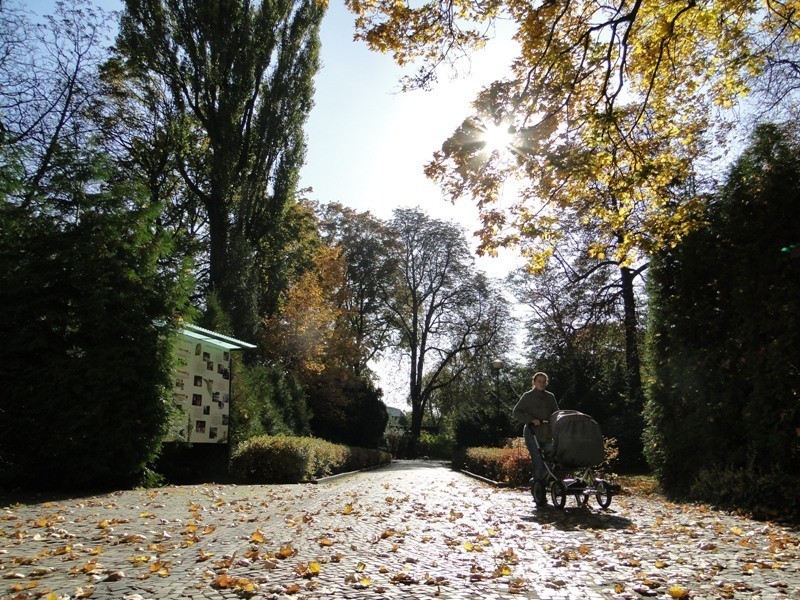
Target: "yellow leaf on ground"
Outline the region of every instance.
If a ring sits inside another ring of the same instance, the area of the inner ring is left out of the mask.
[[[256,543],[263,543],[266,541],[261,530],[257,529],[251,536],[250,541]]]
[[[684,599],[689,597],[689,592],[677,585],[673,585],[668,589],[668,593],[671,598],[676,599]]]

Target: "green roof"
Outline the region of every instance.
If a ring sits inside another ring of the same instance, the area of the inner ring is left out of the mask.
[[[219,346],[226,350],[249,349],[253,349],[257,347],[256,345],[225,335],[198,326],[193,324],[184,323],[180,332],[187,337]]]

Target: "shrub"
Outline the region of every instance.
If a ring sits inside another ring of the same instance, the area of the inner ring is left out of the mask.
[[[231,459],[231,476],[240,481],[250,483],[293,483],[307,481],[332,474],[369,467],[390,462],[392,458],[387,452],[361,448],[352,448],[315,438],[280,436],[260,436],[241,443],[235,450]]]
[[[394,426],[390,426],[385,429],[382,446],[388,450],[394,457],[400,457],[401,453],[407,444],[406,441],[407,434],[403,428]]]
[[[420,435],[419,450],[420,455],[438,459],[447,460],[452,458],[454,443],[453,439],[443,432],[435,435],[423,430]]]
[[[514,428],[510,421],[510,417],[507,413],[484,409],[466,411],[455,420],[455,441],[457,445],[465,447],[495,447],[501,445],[502,441],[506,436],[510,435]]]
[[[280,364],[268,365],[246,365],[234,355],[236,376],[231,382],[231,439],[235,446],[240,442],[254,437],[266,435],[292,435],[303,436],[309,433],[308,411],[305,396],[297,377],[283,368]]]
[[[800,200],[800,139],[795,128],[760,125],[750,145],[730,169],[726,183],[708,204],[707,227],[684,237],[676,247],[653,253],[648,278],[649,293],[648,364],[645,452],[665,491],[673,497],[690,497],[752,509],[754,502],[766,499],[789,512],[796,509],[796,483],[785,488],[780,482],[800,481],[800,412],[798,406],[800,371],[797,348],[800,335],[800,281],[797,261],[790,250],[800,237],[800,221],[796,208]]]
[[[743,509],[753,514],[756,518],[768,519],[785,518],[795,522],[800,522],[800,478],[792,477],[775,467],[763,472],[751,465],[744,469],[728,466],[723,468],[711,467],[701,469],[688,494],[689,499],[707,502],[724,509]]]
[[[491,480],[516,486],[527,485],[530,476],[531,468],[530,456],[524,445],[522,447],[490,448],[468,448],[464,460],[464,469],[472,473]]]
[[[464,470],[497,482],[517,486],[527,486],[531,475],[531,458],[522,438],[512,438],[506,441],[505,448],[469,448],[462,454],[457,454],[453,461],[453,467]],[[612,439],[605,439],[606,461],[597,469],[608,473],[608,467],[617,457],[616,440]]]

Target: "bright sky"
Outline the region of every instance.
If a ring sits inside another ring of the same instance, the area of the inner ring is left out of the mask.
[[[309,148],[306,165],[302,172],[302,185],[313,187],[313,198],[324,202],[337,201],[362,211],[368,210],[380,218],[388,218],[395,207],[418,206],[433,217],[460,222],[470,234],[477,228],[476,208],[466,199],[453,205],[444,199],[438,188],[423,175],[423,167],[470,112],[470,103],[482,86],[498,78],[502,67],[510,63],[513,47],[510,43],[494,43],[473,58],[467,75],[451,82],[445,70],[439,84],[431,91],[399,92],[399,78],[405,72],[394,65],[390,56],[373,53],[361,42],[353,42],[353,17],[345,8],[342,0],[333,0],[322,26],[322,68],[316,79],[316,103],[306,128]],[[492,275],[505,274],[506,267],[486,258],[480,261],[480,268]]]
[[[461,200],[454,205],[445,200],[438,187],[423,175],[423,166],[470,112],[470,104],[480,88],[501,76],[503,68],[510,63],[514,50],[512,43],[496,41],[473,57],[466,73],[456,80],[450,80],[448,71],[443,72],[440,83],[430,92],[399,92],[399,78],[404,72],[394,64],[390,56],[373,53],[361,42],[353,42],[354,18],[346,9],[342,0],[332,0],[321,30],[321,50],[322,68],[315,79],[315,104],[306,127],[308,151],[306,164],[301,171],[301,186],[313,188],[310,197],[323,203],[335,201],[360,211],[370,211],[379,218],[389,219],[394,208],[418,206],[433,217],[459,223],[469,235],[478,228],[476,207],[468,200]],[[388,404],[404,408],[405,372],[383,365],[381,378]],[[478,268],[493,277],[503,277],[516,261],[509,252],[504,258],[477,258]],[[54,12],[55,0],[22,0],[22,4],[40,16]],[[122,10],[122,0],[92,0],[106,11]],[[393,393],[393,378],[400,389]]]

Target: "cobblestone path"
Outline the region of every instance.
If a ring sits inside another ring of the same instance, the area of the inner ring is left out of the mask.
[[[536,509],[527,490],[497,489],[434,462],[396,462],[389,466],[320,483],[285,486],[203,485],[117,492],[106,495],[5,506],[0,511],[0,599],[83,598],[124,600],[158,599],[311,598],[448,598],[800,598],[800,535],[796,530],[690,505],[676,505],[658,498],[621,494],[603,511],[591,499],[588,509],[569,501],[566,510]]]

